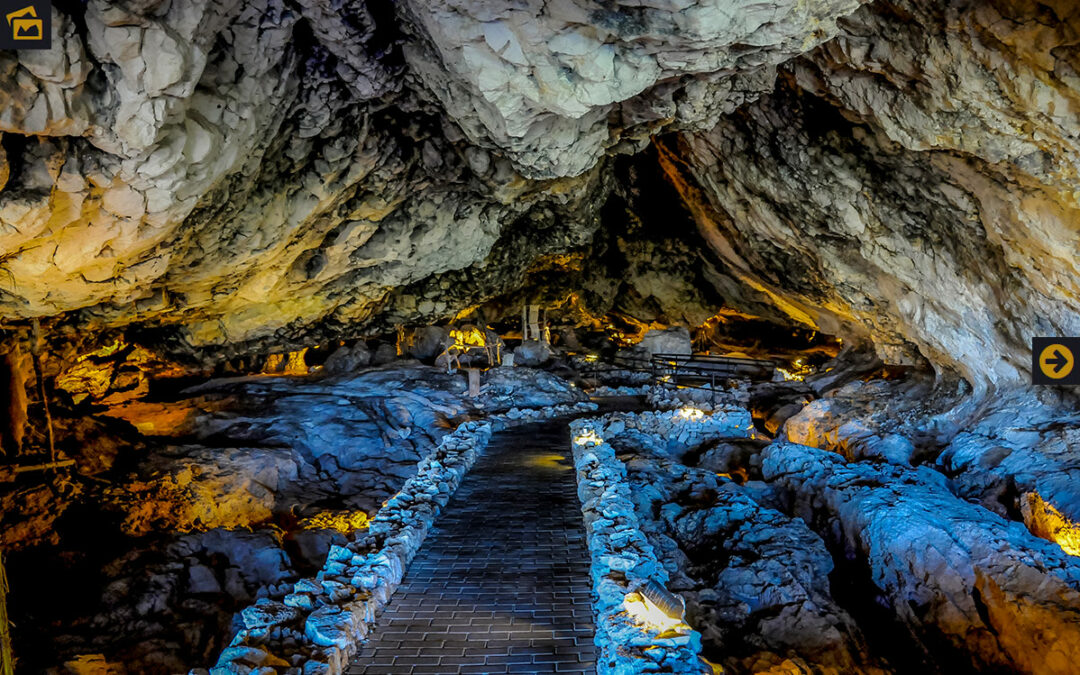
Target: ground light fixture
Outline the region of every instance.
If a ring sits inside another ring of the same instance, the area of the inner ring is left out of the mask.
[[[704,412],[700,409],[689,407],[679,408],[676,414],[680,419],[691,421],[700,421],[704,416]]]
[[[678,632],[680,628],[686,626],[684,619],[685,611],[685,601],[679,596],[672,593],[656,580],[650,579],[643,583],[633,592],[628,593],[624,599],[624,608],[639,623],[658,630],[662,634],[673,631]]]

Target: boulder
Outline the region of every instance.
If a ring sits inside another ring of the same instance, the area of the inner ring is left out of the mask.
[[[769,415],[765,422],[765,426],[766,430],[769,434],[776,435],[780,428],[792,417],[796,415],[802,410],[804,406],[798,403],[787,403],[778,408]]]
[[[549,345],[541,341],[533,340],[526,340],[514,350],[514,364],[518,366],[537,367],[542,366],[548,363],[552,360],[554,354]]]
[[[422,326],[413,330],[411,343],[408,348],[408,354],[414,358],[426,361],[436,358],[450,343],[449,331],[446,327],[436,326]]]
[[[393,362],[398,358],[396,346],[388,343],[380,343],[374,353],[371,363],[376,366],[385,365]]]
[[[961,658],[975,671],[1021,671],[1063,675],[1076,672],[1075,664],[1080,662],[1080,559],[1066,554],[1059,546],[1031,535],[1022,523],[1009,521],[977,505],[955,497],[943,475],[925,467],[911,468],[885,463],[849,462],[835,453],[786,442],[776,442],[763,451],[763,474],[781,493],[795,515],[836,539],[835,544],[869,562],[873,582],[885,595],[899,618],[938,662]]]
[[[662,354],[691,355],[693,351],[691,338],[688,329],[682,325],[666,329],[652,329],[647,332],[638,344],[628,349],[620,350],[619,357],[644,361],[648,360],[655,354]]]
[[[372,360],[372,355],[364,342],[360,341],[351,346],[345,345],[340,347],[329,356],[324,364],[324,370],[329,373],[336,374],[350,373],[355,372],[369,365]]]

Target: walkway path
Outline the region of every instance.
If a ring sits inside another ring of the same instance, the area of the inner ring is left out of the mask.
[[[497,434],[465,479],[428,536],[389,605],[384,610],[371,637],[355,659],[348,675],[405,673],[449,675],[460,673],[595,673],[589,559],[569,445],[566,419],[520,427]]]

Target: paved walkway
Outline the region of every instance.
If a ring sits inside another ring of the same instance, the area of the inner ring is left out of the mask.
[[[564,420],[523,426],[497,434],[469,473],[428,536],[394,596],[381,615],[372,636],[353,662],[348,675],[407,673],[449,675],[460,673],[595,673],[589,557],[569,448],[568,424]]]

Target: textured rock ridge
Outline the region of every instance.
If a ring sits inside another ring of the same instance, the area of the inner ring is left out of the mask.
[[[804,668],[835,672],[884,673],[881,664],[874,662],[854,619],[830,597],[829,576],[834,564],[822,540],[802,522],[757,504],[742,488],[705,470],[691,468],[670,460],[654,439],[641,433],[612,440],[626,466],[637,512],[661,514],[656,520],[644,519],[646,532],[673,575],[668,587],[686,596],[689,622],[701,630],[708,650],[735,672],[758,672],[798,662]]]
[[[448,3],[209,2],[113,4],[95,0],[71,14],[54,9],[54,50],[3,54],[0,67],[12,83],[0,93],[6,185],[0,195],[0,249],[8,282],[2,308],[8,316],[44,316],[84,309],[84,320],[182,322],[182,339],[197,346],[271,336],[294,324],[363,322],[378,311],[390,290],[485,261],[503,232],[536,220],[535,209],[555,213],[566,231],[560,249],[579,243],[609,186],[598,174],[604,153],[642,147],[651,132],[675,121],[702,127],[772,84],[776,65],[837,33],[835,19],[859,7],[859,0],[729,6],[709,1],[655,6],[601,6],[571,2],[530,6]],[[459,307],[443,307],[441,316],[452,316]]]
[[[0,91],[0,263],[7,279],[0,311],[14,318],[77,312],[75,323],[167,325],[181,344],[197,347],[340,333],[387,316],[398,322],[443,320],[526,281],[536,261],[585,247],[602,227],[619,231],[625,224],[602,209],[620,177],[606,156],[641,150],[654,133],[680,131],[662,142],[660,158],[699,225],[690,247],[699,249],[713,312],[721,304],[873,343],[887,364],[929,362],[964,375],[980,393],[1022,382],[1029,335],[1080,332],[1076,259],[1077,15],[1070,3],[1020,0],[744,2],[594,3],[344,2],[137,3],[121,7],[97,0],[53,14],[56,50],[0,55],[0,68],[12,84]],[[659,292],[645,314],[701,319],[700,296]],[[635,288],[657,287],[651,270],[630,267]]]
[[[862,0],[821,0],[805,3],[782,0],[772,3],[699,1],[591,3],[578,0],[485,4],[453,0],[406,3],[409,29],[414,38],[403,49],[410,68],[475,144],[504,150],[527,175],[543,178],[581,174],[595,164],[609,147],[643,145],[650,133],[672,122],[699,127],[709,126],[719,116],[771,86],[776,65],[836,34],[836,18],[853,12]]]
[[[707,242],[734,273],[790,317],[835,333],[872,338],[886,363],[910,363],[920,355],[961,373],[980,390],[1026,380],[1029,335],[1077,333],[1076,219],[1077,132],[1075,34],[1080,18],[1068,3],[953,2],[939,3],[904,0],[866,6],[843,20],[840,36],[791,64],[776,91],[744,107],[707,132],[686,134],[666,157],[673,176],[691,175],[699,187],[683,186]]]
[[[848,463],[838,454],[789,443],[773,443],[763,453],[763,474],[783,492],[794,514],[832,538],[852,555],[864,556],[871,566],[873,583],[886,594],[898,616],[940,664],[953,657],[977,669],[1000,668],[1043,673],[1073,673],[1080,648],[1080,563],[1055,545],[1033,537],[1020,523],[1007,521],[985,509],[956,498],[948,489],[943,476],[925,467],[910,469],[886,464]],[[946,646],[956,649],[955,656],[937,650]]]

